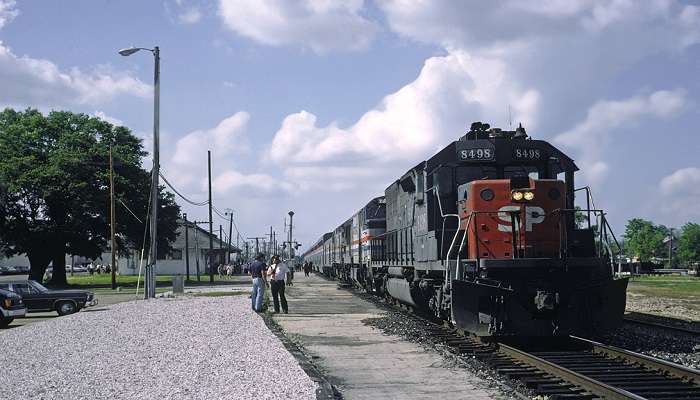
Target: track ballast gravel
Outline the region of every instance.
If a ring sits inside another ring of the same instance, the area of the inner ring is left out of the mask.
[[[116,304],[103,311],[85,311],[72,315],[0,332],[3,372],[0,376],[0,398],[5,399],[240,399],[315,399],[315,385],[260,317],[250,309],[250,301],[244,296],[185,299],[163,299]]]

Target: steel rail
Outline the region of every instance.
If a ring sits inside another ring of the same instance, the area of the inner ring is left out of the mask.
[[[601,396],[606,399],[615,400],[645,400],[645,398],[634,394],[625,390],[614,387],[556,364],[526,352],[504,344],[499,342],[498,349],[499,352],[516,360],[523,362],[551,375],[558,377],[578,386],[583,389],[595,395]]]
[[[445,321],[440,324],[409,306],[405,306],[391,299],[376,298],[377,302],[381,302],[398,311],[408,312],[407,316],[428,323],[426,327],[428,334],[460,355],[468,355],[488,364],[494,371],[512,380],[519,381],[539,395],[582,399],[599,398],[618,400],[644,400],[653,398],[676,399],[685,398],[700,399],[700,371],[663,360],[570,335],[567,347],[581,350],[557,350],[557,346],[543,352],[522,350],[498,341],[483,341],[451,326]],[[526,395],[514,388],[520,397]]]
[[[604,355],[608,357],[620,359],[669,374],[684,381],[696,384],[700,384],[700,371],[671,362],[642,354],[596,342],[591,340],[574,336],[570,336],[576,340],[591,346],[593,352]]]
[[[628,316],[624,316],[623,319],[625,323],[637,324],[638,325],[648,326],[656,328],[669,330],[673,331],[680,332],[692,335],[700,336],[700,331],[696,330],[679,327],[668,324],[659,323],[655,322],[647,321]]]

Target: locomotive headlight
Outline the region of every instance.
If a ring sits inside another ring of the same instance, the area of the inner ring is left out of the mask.
[[[534,194],[535,193],[527,191],[529,192],[525,192],[523,196],[525,200],[530,201],[534,199]]]
[[[519,201],[523,199],[523,193],[518,191],[516,191],[512,193],[512,199],[516,201]]]

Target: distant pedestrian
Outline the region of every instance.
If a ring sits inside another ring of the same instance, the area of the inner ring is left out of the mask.
[[[271,258],[271,267],[268,269],[271,282],[271,290],[273,298],[274,309],[275,313],[280,313],[280,303],[283,311],[286,315],[288,312],[288,306],[285,294],[285,277],[291,271],[286,264],[280,260],[279,256],[276,255]]]
[[[265,285],[267,285],[265,274],[266,264],[263,262],[264,258],[264,254],[258,254],[250,267],[249,273],[252,278],[253,285],[251,297],[252,309],[257,312],[262,312]]]
[[[305,277],[309,277],[310,271],[310,266],[308,261],[305,261],[303,265],[303,271],[305,275]]]
[[[294,268],[290,268],[288,273],[287,274],[287,281],[286,285],[288,286],[292,286],[294,277],[295,268],[293,267]],[[292,262],[291,260],[287,262]]]

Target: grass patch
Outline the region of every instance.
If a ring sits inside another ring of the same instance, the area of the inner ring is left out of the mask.
[[[235,291],[212,291],[208,292],[202,292],[191,294],[195,297],[217,297],[234,296],[247,295],[251,294],[249,292]]]
[[[79,274],[81,275],[67,276],[68,285],[92,287],[111,286],[111,274]],[[140,285],[143,286],[144,278],[136,275],[116,275],[117,286],[128,287],[136,287],[136,283],[140,280]],[[196,279],[196,275],[190,275],[190,281],[186,284],[191,285],[210,285],[209,275],[201,275],[199,283]],[[172,282],[173,276],[169,275],[158,275],[156,278],[157,285],[171,286]],[[214,277],[214,283],[223,283],[234,284],[238,282],[228,278],[221,278],[216,275]]]
[[[81,275],[67,276],[67,283],[72,286],[91,287],[111,286],[111,274],[95,274],[93,275]],[[139,277],[130,275],[118,275],[116,278],[117,286],[126,287],[136,287]],[[172,281],[173,276],[157,276],[156,279],[157,284],[165,284],[170,285]],[[143,276],[140,277],[140,286],[143,286]]]
[[[700,278],[691,276],[671,275],[664,275],[660,276],[635,276],[630,279],[629,291],[655,297],[688,298],[692,299],[700,296]]]
[[[88,290],[99,296],[106,295],[134,295],[136,288],[134,285],[133,287],[122,287],[121,291],[113,290],[109,287],[105,288],[98,287],[98,288],[85,287],[81,288]],[[171,287],[156,287],[156,294],[167,292],[171,290]],[[143,284],[139,288],[139,296],[143,296]]]

